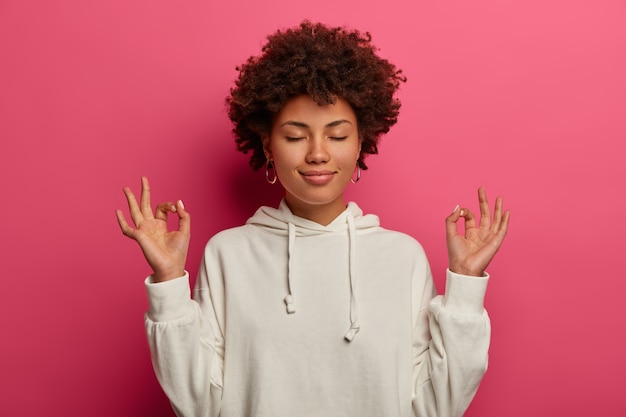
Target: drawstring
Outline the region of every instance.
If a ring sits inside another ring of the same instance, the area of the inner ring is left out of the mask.
[[[356,258],[356,232],[354,223],[354,219],[351,213],[348,213],[347,217],[349,240],[349,265],[350,287],[350,330],[345,334],[344,338],[349,342],[351,342],[360,329],[357,316],[357,310],[355,294],[356,276],[355,266]]]
[[[346,217],[348,225],[349,247],[349,267],[350,289],[350,328],[344,337],[346,341],[351,342],[360,329],[357,314],[357,310],[355,293],[356,289],[356,231],[353,214],[349,213]],[[293,294],[294,290],[293,285],[293,279],[292,275],[294,270],[293,264],[296,234],[295,225],[292,223],[288,223],[288,272],[287,276],[288,290],[288,294],[284,299],[286,306],[287,313],[292,314],[296,312]]]
[[[284,299],[286,306],[287,313],[291,314],[295,313],[295,304],[293,296],[293,283],[292,279],[293,267],[293,255],[295,244],[295,225],[289,221],[288,226],[288,295]]]

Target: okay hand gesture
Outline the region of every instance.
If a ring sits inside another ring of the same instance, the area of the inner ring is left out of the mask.
[[[495,208],[492,218],[485,190],[481,187],[478,191],[479,204],[481,217],[478,223],[473,213],[468,209],[457,206],[452,214],[446,218],[446,236],[450,270],[456,273],[474,276],[483,276],[486,268],[502,244],[508,228],[510,214],[508,210],[503,213],[501,196],[496,199]],[[460,218],[464,218],[465,228],[464,234],[458,234],[457,222]]]
[[[153,214],[150,201],[150,189],[147,177],[142,177],[142,187],[140,204],[136,199],[129,187],[124,188],[124,193],[128,202],[131,217],[135,227],[130,226],[121,210],[116,211],[117,219],[123,234],[136,241],[140,246],[147,261],[152,268],[154,273],[153,277],[156,282],[164,281],[184,275],[184,271],[190,238],[190,216],[180,199],[176,203],[166,202],[158,205]],[[170,212],[178,215],[178,230],[167,231],[167,217]]]

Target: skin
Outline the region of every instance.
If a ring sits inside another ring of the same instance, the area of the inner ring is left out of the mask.
[[[448,252],[449,268],[452,272],[472,276],[481,277],[485,275],[485,270],[499,249],[506,235],[508,229],[510,214],[509,210],[503,211],[503,197],[497,197],[492,217],[485,189],[481,186],[478,190],[480,217],[478,221],[469,208],[456,207],[451,215],[446,218],[446,239]],[[459,233],[457,225],[462,217],[466,226],[463,234]]]
[[[274,119],[270,135],[263,137],[264,150],[267,158],[273,160],[278,178],[285,191],[285,201],[294,215],[327,225],[335,219],[346,208],[343,193],[355,170],[361,147],[356,116],[350,105],[339,97],[334,104],[320,106],[307,95],[301,95],[288,101]]]
[[[127,200],[131,217],[135,227],[130,226],[121,210],[116,210],[117,219],[123,234],[138,242],[146,259],[153,271],[153,278],[156,283],[183,276],[190,238],[190,215],[184,208],[182,201],[162,203],[158,205],[153,214],[150,202],[150,186],[147,178],[142,176],[142,184],[141,199],[139,203],[130,189],[126,186],[123,190]],[[167,217],[169,213],[178,214],[178,230],[167,231]]]
[[[345,210],[344,191],[354,172],[361,148],[356,117],[350,105],[339,97],[334,104],[319,106],[309,96],[298,96],[288,101],[274,119],[270,133],[262,138],[266,157],[273,160],[277,175],[285,191],[286,202],[294,214],[326,226]],[[181,201],[160,203],[152,212],[150,201],[150,188],[147,178],[142,177],[142,189],[139,203],[128,186],[124,190],[134,227],[129,224],[121,210],[115,211],[123,235],[137,241],[154,273],[153,280],[159,282],[183,276],[190,238],[190,216]],[[446,237],[450,270],[456,273],[478,277],[485,276],[485,270],[502,244],[508,229],[510,213],[503,210],[503,200],[499,196],[491,213],[486,192],[481,186],[478,190],[480,220],[469,208],[457,206],[446,219]],[[178,215],[178,230],[167,230],[167,215]],[[464,220],[464,231],[460,234],[458,222]]]

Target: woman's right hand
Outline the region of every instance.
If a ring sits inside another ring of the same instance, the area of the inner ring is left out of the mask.
[[[116,210],[117,219],[123,234],[136,241],[140,246],[146,259],[154,272],[153,278],[156,283],[183,276],[185,268],[186,260],[190,238],[190,215],[185,209],[181,200],[159,204],[153,214],[150,202],[150,189],[147,177],[142,177],[142,187],[140,204],[136,199],[130,188],[126,187],[123,190],[128,202],[131,217],[135,227],[130,226],[121,210]],[[178,217],[178,230],[167,231],[167,217],[169,213],[176,213]]]

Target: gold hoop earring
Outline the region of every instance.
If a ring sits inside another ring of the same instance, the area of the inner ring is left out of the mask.
[[[356,171],[356,178],[351,178],[350,181],[354,184],[355,184],[360,180],[361,176],[361,169],[357,162]]]
[[[266,179],[269,184],[275,184],[277,180],[277,176],[274,164],[272,159],[267,159],[266,162],[265,175]],[[274,169],[274,175],[272,179],[270,179],[269,173],[270,169]]]

